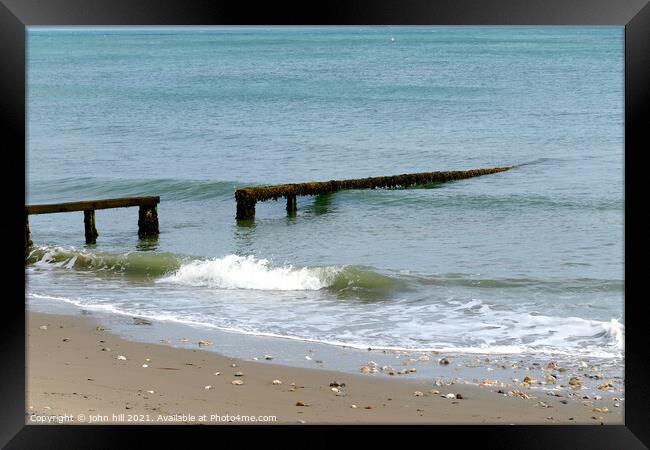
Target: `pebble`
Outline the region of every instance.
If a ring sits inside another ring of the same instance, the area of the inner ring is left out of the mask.
[[[282,381],[278,379],[276,379],[272,381],[272,384],[275,385],[281,385],[282,383]]]
[[[448,393],[450,394],[445,395],[445,397],[451,399],[455,399],[456,397],[456,395],[452,393]]]
[[[336,393],[339,393],[340,391],[337,387],[333,387],[331,388],[330,389],[330,390]]]
[[[537,382],[538,381],[534,378],[530,376],[525,376],[523,380],[523,383],[530,384]]]
[[[582,382],[580,378],[581,377],[573,376],[575,377],[571,377],[569,381],[569,385],[570,385],[577,388],[578,387],[582,386]]]
[[[416,373],[417,371],[417,369],[415,368],[412,368],[408,369],[408,372],[411,373]]]
[[[104,347],[100,350],[103,351],[111,351],[111,349],[107,347]]]
[[[555,376],[551,374],[547,374],[546,379],[546,383],[549,384],[555,384],[557,380]]]
[[[188,338],[187,337],[183,337],[179,339],[181,340],[179,341],[184,342],[188,342]]]
[[[440,394],[440,391],[433,389],[432,388],[429,392],[434,395]]]
[[[531,398],[531,397],[521,391],[517,390],[513,390],[515,391],[509,391],[508,394],[510,396],[514,396],[519,397],[525,400],[527,400]]]
[[[212,342],[208,340],[200,340],[199,339],[198,344],[199,347],[210,346],[212,345]]]
[[[307,405],[305,403],[301,401],[297,401],[295,405],[296,406],[303,407]]]
[[[241,380],[234,380],[230,382],[232,383],[230,384],[235,385],[242,385],[245,383]]]
[[[208,390],[212,389],[212,385],[207,385],[203,388],[207,390]]]
[[[604,413],[609,412],[609,409],[607,407],[604,407],[600,408],[593,408],[594,413],[595,412]]]
[[[38,328],[42,330],[47,330],[48,328],[48,326],[47,325],[43,325]]]
[[[244,376],[243,372],[239,371],[238,371],[234,373],[234,376],[238,377],[242,377]]]
[[[96,331],[100,332],[105,330],[105,328],[100,325],[97,325],[95,329]]]
[[[232,369],[233,368],[236,368],[237,366],[237,364],[233,364],[235,363],[231,364]]]
[[[613,385],[613,381],[611,380],[607,380],[606,382],[597,386],[598,389],[606,391],[614,387]]]
[[[264,359],[267,360],[271,360],[274,358],[270,355],[264,355]]]
[[[216,376],[218,376],[222,373],[220,372],[215,372],[214,375]]]
[[[443,358],[439,360],[439,364],[444,365],[449,365],[450,363],[449,359],[445,358]]]
[[[336,381],[334,381],[329,384],[330,387],[344,387],[347,385],[344,383],[340,383]]]
[[[368,409],[369,410],[373,408],[373,407],[369,405],[367,406],[363,409]]]
[[[311,360],[312,358],[309,356],[305,356],[306,361],[307,360]]]
[[[142,364],[143,369],[144,368],[148,368],[149,367],[148,364]]]
[[[353,404],[350,406],[352,409],[357,409],[357,405]]]

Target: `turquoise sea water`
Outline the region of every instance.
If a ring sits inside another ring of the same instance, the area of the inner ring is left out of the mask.
[[[98,243],[84,245],[82,212],[29,217],[35,248],[26,265],[28,302],[36,308],[55,302],[254,334],[275,335],[357,346],[439,349],[493,353],[577,353],[619,361],[623,354],[623,260],[624,66],[623,27],[348,27],[344,28],[30,29],[28,33],[27,202],[40,203],[137,195],[161,195],[159,240],[137,241],[137,208],[97,211]],[[297,217],[286,217],[283,201],[258,203],[255,225],[236,224],[234,191],[243,186],[517,165],[509,172],[415,189],[348,191],[312,198],[299,197]]]

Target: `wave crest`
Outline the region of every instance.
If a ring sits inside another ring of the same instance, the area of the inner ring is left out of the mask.
[[[330,286],[334,281],[338,273],[342,271],[343,267],[334,267],[312,268],[307,267],[299,268],[289,265],[278,267],[272,267],[267,259],[257,259],[253,256],[228,255],[221,258],[192,261],[182,266],[172,274],[158,280],[158,282],[195,286],[204,286],[212,288],[233,289],[280,290],[284,291],[301,290],[318,290]]]

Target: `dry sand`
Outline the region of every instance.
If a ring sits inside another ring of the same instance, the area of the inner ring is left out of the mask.
[[[255,423],[310,424],[401,423],[446,424],[623,424],[623,407],[600,411],[573,399],[559,398],[537,393],[535,398],[526,399],[501,395],[493,388],[459,384],[436,387],[432,381],[396,379],[371,375],[354,375],[324,370],[297,368],[230,358],[211,351],[174,348],[170,346],[127,341],[97,327],[98,323],[89,317],[54,315],[30,312],[28,316],[26,423],[117,423],[180,424],[184,423],[231,424],[254,423],[246,417],[254,416]],[[336,393],[329,384],[334,382],[346,384]],[[442,398],[448,393],[461,394],[461,399]],[[243,385],[232,385],[233,380],[241,380]],[[273,380],[280,380],[282,384],[273,385]]]

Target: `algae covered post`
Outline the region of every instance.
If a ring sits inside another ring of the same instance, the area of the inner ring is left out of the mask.
[[[85,238],[86,244],[92,244],[96,243],[96,238],[97,240],[98,234],[95,224],[95,210],[84,210],[84,220]]]
[[[155,236],[159,234],[159,227],[157,211],[157,205],[142,205],[139,207],[138,232],[138,236],[141,238]]]

